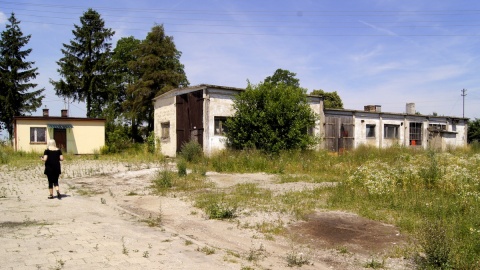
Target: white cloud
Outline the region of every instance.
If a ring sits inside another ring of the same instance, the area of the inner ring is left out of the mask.
[[[5,13],[4,13],[0,11],[0,23],[2,24],[6,23],[8,19]]]

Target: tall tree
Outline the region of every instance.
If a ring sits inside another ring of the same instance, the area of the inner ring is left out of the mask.
[[[132,84],[137,80],[135,75],[132,70],[128,68],[128,63],[136,60],[135,50],[139,47],[141,41],[137,39],[132,36],[128,37],[124,37],[118,40],[112,56],[112,70],[115,76],[115,82],[113,86],[115,87],[114,98],[110,101],[112,101],[118,115],[122,112],[122,104],[126,99],[127,91],[127,87]]]
[[[468,143],[476,142],[480,143],[480,119],[478,118],[473,119],[475,120],[470,120],[468,123],[468,134],[467,132]]]
[[[0,49],[0,121],[7,130],[10,138],[12,137],[13,129],[13,117],[23,115],[34,111],[41,106],[42,101],[44,97],[42,94],[45,88],[29,91],[29,90],[37,87],[37,84],[29,82],[40,73],[37,72],[38,68],[33,68],[34,61],[25,61],[33,49],[23,49],[29,42],[31,35],[24,36],[19,26],[20,22],[15,17],[14,13],[12,12],[5,29],[1,34]]]
[[[296,73],[291,72],[287,70],[279,69],[277,69],[272,76],[268,76],[264,81],[264,83],[276,84],[281,83],[282,83],[296,87],[300,87],[299,80],[299,79],[295,77]]]
[[[324,108],[330,108],[343,109],[343,104],[342,100],[336,91],[332,92],[325,92],[324,90],[318,89],[320,90],[313,90],[310,95],[316,95],[323,96],[324,100]]]
[[[130,129],[137,126],[135,125],[137,116],[124,109],[122,104],[125,102],[127,93],[126,92],[128,86],[132,84],[137,80],[135,74],[128,67],[128,63],[136,59],[134,52],[138,47],[141,41],[131,36],[129,37],[124,37],[118,40],[112,56],[112,73],[114,77],[112,96],[108,102],[107,108],[103,111],[103,115],[106,119],[106,140],[109,145],[116,144],[112,140],[119,138],[118,133],[124,133],[126,138],[129,131],[130,135],[139,133]],[[132,138],[137,142],[140,138]]]
[[[227,120],[226,125],[228,132],[226,133],[228,145],[233,148],[238,149],[253,148],[263,150],[267,152],[274,153],[284,150],[295,149],[306,149],[316,143],[313,137],[307,133],[308,129],[314,126],[316,118],[308,103],[306,89],[296,86],[297,83],[287,84],[282,81],[280,82],[264,82],[257,85],[253,85],[249,83],[245,91],[236,96],[233,107],[235,112],[233,116]]]
[[[99,13],[92,9],[88,9],[80,19],[81,26],[75,24],[72,32],[75,38],[68,44],[63,44],[62,52],[64,56],[56,63],[60,66],[57,70],[62,78],[58,81],[50,80],[56,91],[57,95],[71,98],[75,101],[86,102],[87,117],[96,117],[100,116],[103,108],[111,96],[112,71],[110,73],[111,45],[109,41],[115,33],[109,28],[105,28],[105,24]]]
[[[165,34],[163,25],[155,25],[148,34],[145,40],[142,41],[135,53],[137,60],[129,62],[129,67],[137,76],[138,80],[127,88],[127,100],[124,106],[133,113],[139,116],[139,121],[147,122],[148,131],[152,131],[154,122],[152,102],[153,98],[170,90],[175,88],[188,86],[189,82],[184,71],[184,66],[180,61],[181,52],[177,50],[172,37]]]

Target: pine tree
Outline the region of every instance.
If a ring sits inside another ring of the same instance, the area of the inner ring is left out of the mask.
[[[37,84],[29,82],[35,79],[39,73],[37,72],[38,68],[32,68],[35,62],[25,60],[33,49],[23,49],[29,42],[31,35],[24,36],[19,26],[20,22],[15,18],[15,14],[12,12],[5,29],[1,34],[0,49],[0,121],[7,130],[11,139],[13,132],[13,118],[16,116],[21,116],[34,111],[40,107],[44,97],[42,94],[44,88],[36,90],[30,91],[29,90],[37,87]]]
[[[148,131],[153,131],[153,111],[154,109],[152,103],[153,98],[172,89],[180,87],[188,86],[189,82],[184,71],[184,66],[180,62],[181,52],[177,50],[173,41],[173,37],[166,36],[164,30],[163,25],[155,25],[142,42],[136,51],[136,61],[129,62],[129,68],[134,72],[138,80],[127,88],[127,100],[124,105],[130,112],[139,116],[139,121],[145,121],[148,125]]]
[[[105,24],[99,13],[89,8],[80,18],[81,26],[74,25],[75,30],[72,31],[74,38],[69,44],[63,44],[62,52],[64,56],[56,63],[60,66],[57,70],[63,79],[56,81],[50,81],[54,87],[57,95],[71,98],[75,101],[86,102],[87,113],[87,117],[97,117],[101,115],[103,108],[111,96],[111,89],[112,77],[109,71],[111,58],[111,43],[107,43],[115,33],[111,29],[105,28]]]

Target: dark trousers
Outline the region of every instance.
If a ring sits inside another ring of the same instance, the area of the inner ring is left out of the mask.
[[[52,189],[55,185],[55,187],[58,186],[58,182],[59,176],[58,174],[47,174],[48,181],[48,185],[49,189]]]

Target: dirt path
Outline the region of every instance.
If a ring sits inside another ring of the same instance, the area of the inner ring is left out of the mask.
[[[94,161],[80,164],[65,164],[67,177],[77,170],[73,166],[81,166],[83,173],[76,173],[77,177],[62,180],[62,187],[67,196],[60,201],[46,200],[46,190],[37,188],[44,186],[46,181],[36,167],[25,170],[22,175],[34,175],[35,181],[18,181],[13,188],[6,178],[23,176],[3,168],[1,182],[5,195],[0,201],[2,211],[13,212],[21,205],[22,213],[14,213],[9,217],[0,217],[0,239],[11,247],[1,257],[8,261],[23,252],[14,250],[20,239],[13,230],[19,227],[6,226],[14,221],[21,225],[30,219],[43,224],[32,227],[46,229],[61,228],[65,231],[82,232],[71,239],[71,243],[92,237],[90,233],[101,234],[112,241],[104,241],[117,248],[116,252],[110,253],[99,247],[95,253],[94,239],[90,241],[88,249],[69,247],[70,253],[85,253],[81,260],[73,256],[64,256],[65,269],[88,269],[100,265],[104,268],[117,269],[162,269],[168,265],[173,269],[290,269],[287,262],[302,263],[301,269],[363,269],[368,261],[384,261],[387,269],[411,269],[409,262],[400,258],[391,258],[392,250],[403,244],[403,237],[395,227],[365,219],[349,213],[319,211],[310,215],[306,221],[297,221],[287,215],[278,213],[256,212],[230,220],[208,220],[201,210],[192,206],[192,201],[180,194],[172,194],[165,196],[154,195],[149,187],[158,168],[146,166],[135,168],[122,164],[105,164],[100,169]],[[229,174],[207,173],[208,180],[213,182],[218,189],[228,188],[240,183],[256,183],[275,192],[313,188],[319,184],[303,183],[277,184],[274,176],[266,174]],[[285,224],[287,233],[283,236],[268,237],[254,229],[255,225],[280,220]],[[34,195],[23,198],[20,205],[13,190],[25,190]],[[61,219],[52,218],[55,212],[49,211],[47,203],[54,203],[54,211],[67,211]],[[30,252],[39,257],[43,249],[32,243]],[[45,236],[37,233],[29,242],[40,243]],[[54,263],[59,264],[58,260],[34,264],[46,267]],[[28,234],[32,226],[21,226]],[[89,173],[97,173],[101,176],[88,176]],[[121,250],[130,249],[126,255]],[[112,263],[116,260],[125,264]],[[22,215],[31,216],[26,220]],[[69,219],[77,222],[65,222]],[[38,211],[29,212],[30,208]],[[48,214],[41,215],[42,210]]]

